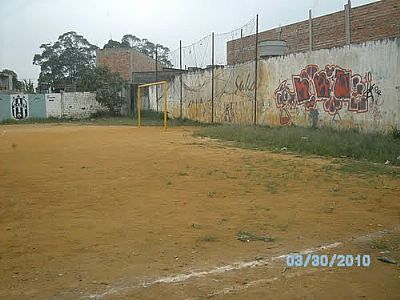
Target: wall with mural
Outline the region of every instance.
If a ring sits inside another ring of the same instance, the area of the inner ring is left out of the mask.
[[[257,104],[257,123],[274,126],[286,126],[290,125],[356,127],[368,130],[386,131],[394,127],[400,128],[400,46],[400,39],[396,38],[343,47],[296,54],[259,61]],[[254,98],[254,62],[215,69],[214,106],[214,122],[248,124],[253,123]],[[183,74],[183,117],[206,122],[211,122],[211,70]],[[167,94],[168,100],[168,111],[171,116],[178,117],[180,113],[180,80],[178,75],[168,86]],[[155,88],[149,88],[150,107],[156,107]],[[163,96],[162,88],[157,95]]]
[[[97,111],[106,109],[96,101],[94,93],[80,92],[74,93],[52,94],[0,94],[0,121],[9,119],[20,120],[31,118],[65,117],[68,118],[84,118]]]

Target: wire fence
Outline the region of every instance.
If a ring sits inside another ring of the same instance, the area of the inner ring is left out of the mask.
[[[255,122],[256,118],[257,72],[257,51],[256,47],[258,36],[258,16],[253,18],[242,26],[231,31],[223,33],[210,33],[191,45],[182,45],[178,48],[170,52],[169,57],[174,69],[180,70],[177,75],[169,84],[169,112],[174,117],[187,118],[209,123],[219,122],[217,123],[231,122],[246,123]],[[160,96],[157,90],[156,97]]]

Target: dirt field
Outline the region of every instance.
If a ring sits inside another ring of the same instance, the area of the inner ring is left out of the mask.
[[[330,159],[304,157],[235,148],[216,141],[192,137],[193,128],[175,128],[165,132],[160,128],[149,128],[61,125],[0,126],[0,299],[75,299],[79,298],[104,299],[305,299],[400,299],[400,266],[376,260],[380,254],[400,260],[400,180],[380,175],[358,175],[336,172]],[[299,251],[314,251],[319,254],[371,254],[371,267],[286,268],[281,255]],[[239,232],[249,232],[272,240],[238,241]]]

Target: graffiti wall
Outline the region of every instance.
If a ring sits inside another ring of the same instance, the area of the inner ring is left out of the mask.
[[[254,63],[246,63],[234,67],[216,68],[214,75],[214,122],[223,123],[227,123],[231,122],[236,123],[243,124],[251,122],[254,91],[255,87],[254,80]],[[182,75],[182,104],[183,117],[203,122],[211,122],[212,103],[211,100],[212,95],[211,90],[211,69],[188,73]],[[168,111],[171,116],[180,117],[180,78],[178,75],[174,80],[168,83],[167,91],[168,105]],[[149,88],[149,97],[151,109],[155,110],[156,106],[156,95],[155,88]],[[158,97],[159,107],[162,111],[163,92],[159,87]]]
[[[378,86],[372,83],[372,76],[369,71],[363,76],[359,74],[352,74],[352,70],[343,68],[335,65],[327,65],[321,69],[316,65],[308,65],[298,74],[292,76],[292,81],[285,80],[281,82],[275,92],[276,107],[279,109],[280,120],[280,125],[286,125],[291,124],[291,116],[290,111],[297,108],[299,106],[303,106],[305,110],[316,117],[319,113],[317,104],[321,101],[320,110],[329,115],[333,116],[333,120],[342,118],[340,114],[342,109],[352,112],[359,113],[366,113],[369,111],[368,102],[374,102],[374,92],[377,97],[381,96],[381,92]],[[319,121],[315,119],[314,123]]]
[[[347,47],[315,51],[311,53],[304,53],[266,60],[260,62],[260,95],[263,99],[262,103],[267,109],[258,109],[260,123],[282,126],[294,125],[309,126],[319,126],[352,127],[361,128],[366,130],[387,131],[395,127],[400,127],[400,81],[398,75],[400,71],[399,39],[393,39],[366,43]]]
[[[84,118],[97,111],[106,109],[96,101],[94,93],[64,93],[62,94],[0,94],[0,121],[10,119],[17,120],[21,120],[29,118],[44,118],[53,117],[80,118]]]
[[[295,54],[259,61],[257,92],[257,123],[261,125],[282,126],[296,125],[305,126],[315,126],[355,127],[369,130],[386,131],[396,127],[400,129],[400,38],[335,48]],[[214,100],[214,122],[225,123],[251,124],[253,120],[255,83],[254,78],[254,62],[215,69]],[[211,122],[211,70],[204,70],[182,75],[183,117],[204,122]],[[180,117],[180,78],[178,76],[168,84],[168,111],[171,116]],[[155,99],[154,89],[150,89],[149,94],[150,107],[154,107]],[[159,92],[159,99],[164,94]]]

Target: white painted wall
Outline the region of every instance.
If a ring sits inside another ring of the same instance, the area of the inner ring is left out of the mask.
[[[46,117],[53,117],[60,118],[61,116],[61,94],[59,93],[55,93],[51,94],[47,94],[45,95],[46,107]]]
[[[70,118],[82,118],[89,117],[91,113],[93,113],[99,110],[104,110],[104,108],[96,101],[96,97],[95,93],[85,92],[76,92],[72,93],[63,93],[61,97],[62,107],[62,111],[63,117]]]

